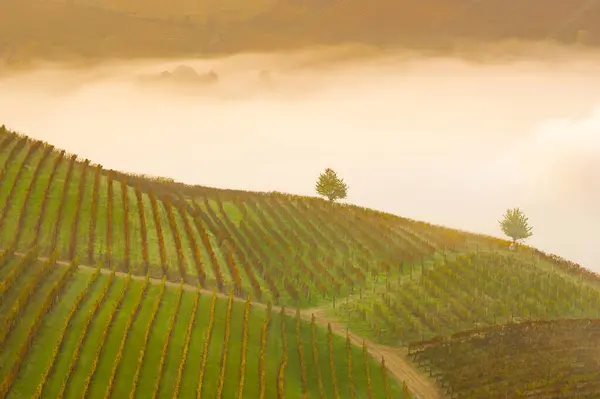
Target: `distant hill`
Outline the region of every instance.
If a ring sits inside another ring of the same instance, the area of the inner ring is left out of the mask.
[[[0,5],[0,55],[15,65],[34,57],[56,58],[77,57],[91,58],[126,57],[194,56],[245,51],[287,49],[318,44],[359,43],[377,46],[401,46],[417,48],[435,48],[451,51],[453,46],[464,41],[485,42],[501,40],[553,41],[591,46],[600,45],[600,0],[505,0],[417,0],[318,0],[307,1],[293,0],[229,0],[204,2],[159,0],[150,2],[95,0],[4,0]]]

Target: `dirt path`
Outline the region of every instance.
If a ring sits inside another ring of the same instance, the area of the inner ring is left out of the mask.
[[[370,355],[379,362],[383,356],[390,374],[400,382],[404,381],[413,395],[420,399],[442,399],[444,395],[437,385],[416,367],[409,363],[401,349],[375,343],[348,331],[351,342],[360,347],[364,341]],[[320,306],[315,308],[301,310],[300,314],[303,319],[310,321],[314,313],[316,323],[326,327],[329,322],[333,333],[346,338],[346,326],[338,321],[325,315],[326,306]],[[213,295],[213,291],[190,285],[184,284],[183,289],[187,291],[199,291],[206,295]],[[79,265],[79,268],[90,272],[96,270],[96,267]],[[296,310],[292,308],[286,308],[284,313],[295,317]],[[158,285],[162,284],[162,279],[150,278],[148,282]],[[165,281],[167,286],[178,288],[180,283]],[[253,301],[252,305],[263,309],[267,307],[265,304]],[[217,292],[217,298],[228,299],[230,295]],[[131,275],[132,279],[144,281],[146,276]],[[67,267],[71,262],[58,260],[56,263]],[[237,302],[245,302],[245,299],[233,296],[233,300]],[[272,310],[277,313],[281,310],[280,306],[273,305]],[[116,276],[126,277],[128,273],[116,272]],[[111,270],[102,268],[101,273],[110,274]],[[39,257],[38,261],[47,261],[47,257]],[[26,254],[18,252],[14,255],[23,256]]]

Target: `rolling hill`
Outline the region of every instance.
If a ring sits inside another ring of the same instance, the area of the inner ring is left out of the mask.
[[[477,327],[529,320],[547,320],[567,318],[600,318],[600,279],[585,279],[568,273],[554,264],[544,262],[535,258],[501,251],[464,252],[428,262],[408,276],[390,281],[376,292],[367,292],[362,297],[343,303],[337,311],[358,331],[391,345],[403,345],[440,336],[447,336]]]
[[[248,301],[237,301],[199,293],[182,285],[178,287],[127,276],[117,276],[115,272],[102,273],[102,269],[78,268],[76,264],[57,268],[54,258],[40,263],[32,252],[22,257],[4,253],[0,265],[0,311],[2,315],[0,331],[0,397],[14,398],[111,397],[151,398],[158,397],[220,397],[224,398],[297,397],[303,392],[312,397],[373,397],[406,397],[395,380],[388,379],[385,368],[375,363],[366,352],[326,330],[279,310],[279,314],[270,307],[257,306]]]
[[[333,398],[443,398],[446,393],[461,398],[486,398],[497,393],[573,391],[582,387],[595,394],[593,363],[585,361],[572,372],[564,361],[558,369],[536,363],[539,373],[526,378],[530,359],[556,357],[557,345],[544,345],[527,332],[517,346],[532,345],[516,353],[501,331],[549,325],[538,337],[556,334],[556,342],[567,340],[567,323],[595,325],[600,303],[600,276],[563,259],[525,246],[511,251],[508,241],[421,222],[347,204],[332,204],[318,198],[191,186],[168,179],[114,171],[2,127],[0,131],[0,391],[0,398],[61,397],[112,397]],[[594,333],[574,336],[568,359],[577,359],[581,347],[594,347]],[[497,366],[511,358],[525,368]],[[459,337],[476,337],[482,334],[489,338],[474,343]],[[508,382],[504,385],[493,383],[501,378]],[[453,352],[465,354],[454,361]]]
[[[415,343],[410,348],[410,353],[421,366],[429,369],[453,397],[524,397],[549,399],[574,397],[581,398],[597,398],[600,393],[600,367],[599,356],[600,324],[598,319],[565,320],[515,323],[465,331],[448,338]]]
[[[4,0],[0,5],[0,55],[15,66],[33,58],[68,59],[74,57],[93,58],[169,57],[289,49],[314,45],[356,43],[378,46],[400,46],[412,48],[429,48],[451,52],[453,47],[465,42],[492,42],[506,40],[547,41],[594,46],[600,45],[600,2],[596,0],[505,0],[459,1],[409,0],[345,0],[304,1],[288,0],[231,0],[201,2],[184,0],[176,2],[160,0],[150,2],[95,0]]]
[[[224,292],[234,289],[236,295],[244,298],[250,292],[257,301],[303,307],[314,306],[362,289],[369,290],[383,273],[395,276],[408,273],[425,257],[446,249],[459,250],[480,242],[489,246],[506,246],[507,242],[472,235],[355,207],[332,207],[320,199],[194,187],[112,171],[57,150],[46,143],[34,141],[4,129],[0,131],[0,163],[3,167],[0,177],[0,247],[13,247],[19,253],[35,246],[43,257],[55,253],[59,259],[77,259],[79,263],[93,265],[100,261],[108,268],[115,266],[121,271],[184,282]]]

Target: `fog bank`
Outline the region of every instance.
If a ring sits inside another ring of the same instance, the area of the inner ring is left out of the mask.
[[[500,236],[498,221],[506,208],[518,206],[524,209],[535,229],[529,243],[600,271],[600,250],[596,249],[600,217],[600,57],[590,53],[579,55],[571,51],[568,56],[557,54],[539,60],[523,59],[500,63],[472,64],[459,59],[414,57],[406,54],[387,54],[342,62],[318,62],[323,54],[248,55],[208,61],[192,60],[127,63],[86,70],[46,69],[0,79],[0,123],[114,169],[168,176],[184,182],[227,188],[280,191],[312,195],[318,173],[328,166],[334,169],[351,185],[347,201],[434,223]],[[181,64],[190,65],[200,73],[213,70],[220,76],[217,84],[209,87],[169,86],[138,82],[139,75],[156,74]],[[261,70],[268,70],[269,83],[258,78]]]

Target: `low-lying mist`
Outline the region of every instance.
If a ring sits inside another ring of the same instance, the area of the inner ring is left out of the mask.
[[[0,79],[0,124],[81,155],[110,168],[172,177],[181,181],[217,187],[287,192],[312,195],[317,176],[326,166],[335,169],[351,187],[347,201],[438,224],[500,236],[498,222],[506,208],[520,206],[529,217],[535,234],[528,242],[600,272],[600,252],[597,241],[600,224],[600,57],[589,51],[564,50],[542,57],[536,57],[473,63],[457,58],[422,57],[404,53],[333,57],[323,51],[267,55],[242,55],[222,59],[126,62],[85,69],[67,69],[53,66]],[[210,85],[142,80],[142,76],[157,75],[180,65],[192,66],[199,74],[215,71],[219,81]]]

